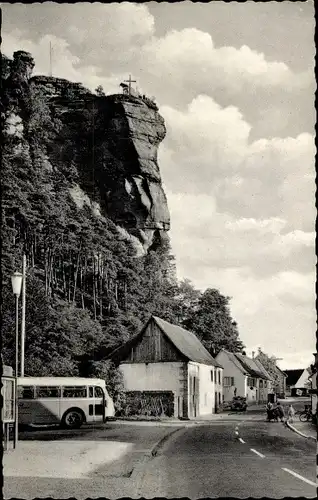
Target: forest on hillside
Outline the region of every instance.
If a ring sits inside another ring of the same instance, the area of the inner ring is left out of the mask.
[[[27,276],[25,370],[27,375],[60,375],[103,376],[115,386],[118,379],[117,368],[102,360],[113,350],[138,332],[147,319],[153,314],[193,331],[202,341],[208,350],[213,354],[223,347],[231,351],[241,351],[243,347],[236,322],[231,318],[230,299],[212,287],[201,293],[188,280],[176,281],[175,260],[167,241],[137,258],[136,250],[130,241],[108,217],[95,215],[88,205],[78,208],[70,194],[80,175],[80,163],[62,161],[59,155],[53,156],[59,142],[66,151],[70,144],[70,138],[64,134],[60,119],[53,112],[40,89],[30,85],[16,74],[14,78],[5,73],[2,82],[1,116],[3,133],[2,156],[2,342],[3,363],[14,366],[15,335],[15,310],[10,278],[14,271],[21,271],[23,253],[27,258]],[[80,134],[75,140],[82,141]]]

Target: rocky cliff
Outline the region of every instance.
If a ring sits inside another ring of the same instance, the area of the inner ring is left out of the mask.
[[[71,194],[79,209],[85,204],[91,206],[96,215],[110,218],[140,246],[145,250],[156,246],[166,239],[170,224],[170,220],[166,197],[162,187],[157,157],[158,148],[166,133],[164,121],[153,102],[146,98],[119,94],[107,96],[99,96],[92,93],[80,84],[54,77],[40,76],[32,76],[34,62],[31,55],[23,51],[15,52],[12,61],[6,58],[3,62],[5,77],[3,85],[17,90],[17,101],[22,88],[33,95],[39,95],[45,100],[55,125],[51,134],[50,145],[43,148],[46,163],[56,170],[68,171],[72,182]],[[23,121],[23,110],[11,111],[8,121],[17,126]]]

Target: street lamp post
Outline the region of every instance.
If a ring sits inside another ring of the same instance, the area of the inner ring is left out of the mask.
[[[13,294],[14,294],[16,299],[15,302],[15,312],[16,310],[15,319],[15,329],[16,333],[15,340],[15,376],[16,380],[15,409],[15,423],[14,444],[15,448],[18,440],[18,392],[17,394],[18,389],[17,385],[18,373],[18,352],[19,330],[19,298],[21,291],[22,279],[23,275],[21,273],[15,272],[11,278]]]
[[[26,256],[24,253],[23,258],[22,281],[22,298],[21,331],[21,356],[20,373],[21,377],[24,377],[24,369],[25,347],[25,324],[26,302]]]

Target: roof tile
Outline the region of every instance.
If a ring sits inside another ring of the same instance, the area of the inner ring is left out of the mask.
[[[195,334],[176,325],[174,325],[160,318],[153,316],[153,318],[159,327],[167,336],[170,340],[181,353],[191,361],[223,368],[210,354]]]

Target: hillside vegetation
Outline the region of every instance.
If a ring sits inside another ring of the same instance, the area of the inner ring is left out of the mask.
[[[3,133],[2,158],[2,319],[3,363],[14,366],[15,332],[14,299],[11,288],[10,276],[16,269],[20,271],[23,252],[27,257],[27,289],[25,366],[27,375],[99,375],[118,383],[118,374],[113,366],[102,361],[109,352],[139,331],[144,322],[153,314],[194,331],[212,354],[222,347],[236,351],[242,349],[236,324],[231,317],[228,298],[215,289],[209,289],[202,293],[196,290],[188,280],[177,283],[174,260],[168,239],[161,240],[142,255],[138,255],[133,240],[113,220],[93,209],[93,195],[90,203],[76,204],[71,193],[85,173],[84,157],[73,156],[74,144],[78,144],[78,151],[85,149],[87,157],[94,155],[94,144],[87,141],[87,124],[94,122],[88,107],[86,111],[87,122],[83,128],[77,127],[72,137],[68,137],[69,131],[41,88],[30,83],[7,58],[3,58],[3,65],[8,71],[3,71],[1,112]],[[96,156],[96,171],[100,159]],[[61,156],[61,148],[68,153]]]

